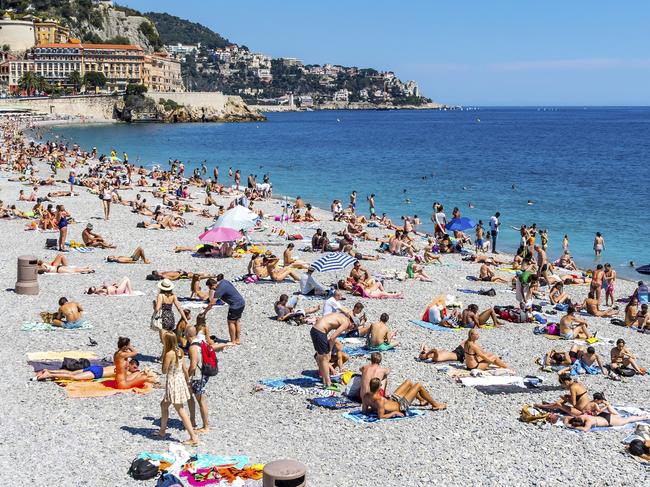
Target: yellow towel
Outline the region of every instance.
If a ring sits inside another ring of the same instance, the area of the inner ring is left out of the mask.
[[[94,359],[98,358],[94,352],[76,350],[78,351],[73,351],[55,352],[51,351],[27,353],[27,357],[28,361],[62,360],[65,358],[81,359],[83,358],[90,359]]]

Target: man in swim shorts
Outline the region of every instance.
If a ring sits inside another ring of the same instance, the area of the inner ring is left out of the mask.
[[[103,378],[110,378],[115,377],[115,366],[109,366],[103,367],[99,365],[92,365],[89,367],[75,371],[63,370],[65,369],[51,370],[45,369],[37,373],[36,377],[39,381],[51,379],[56,380],[60,379],[74,381],[84,381],[97,380]],[[139,361],[133,357],[129,362],[127,370],[129,374],[133,374],[139,372]]]
[[[330,367],[329,365],[331,353],[337,338],[352,327],[352,321],[349,315],[342,312],[334,312],[321,317],[312,327],[310,331],[311,338],[316,354],[316,362],[324,385],[327,389],[332,386],[330,375]]]
[[[81,327],[83,325],[82,314],[83,310],[80,304],[75,302],[69,302],[66,297],[59,298],[59,307],[55,317],[51,325],[67,329],[73,329]]]
[[[429,404],[433,410],[441,410],[446,408],[446,404],[435,401],[421,383],[413,383],[407,380],[400,385],[391,396],[387,399],[380,394],[381,380],[378,378],[374,378],[370,381],[368,392],[362,396],[362,411],[366,414],[375,412],[379,419],[387,419],[408,416],[413,400],[418,399],[420,405]]]

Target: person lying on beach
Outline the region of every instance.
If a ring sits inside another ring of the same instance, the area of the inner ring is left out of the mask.
[[[543,360],[536,358],[536,363],[541,366],[541,370],[548,372],[552,372],[551,366],[572,365],[586,350],[587,348],[574,344],[568,352],[553,349],[546,353]]]
[[[277,268],[279,260],[276,256],[272,255],[263,257],[262,263],[266,270],[266,275],[276,282],[283,282],[288,276],[296,282],[300,282],[300,275],[296,272],[296,268],[292,265],[282,268]]]
[[[128,277],[124,277],[119,283],[115,283],[110,285],[103,284],[97,287],[90,287],[86,293],[90,295],[110,296],[115,295],[130,295],[134,293],[132,288],[130,279]]]
[[[201,279],[205,279],[211,277],[211,275],[202,273],[194,273],[182,270],[178,271],[159,271],[153,270],[151,274],[147,276],[147,280],[159,280],[168,279],[174,281],[184,279],[192,279],[196,275],[200,276]]]
[[[292,320],[300,322],[304,321],[304,317],[317,313],[321,308],[320,304],[307,308],[302,308],[301,295],[289,297],[287,294],[281,294],[274,306],[277,320],[282,321]]]
[[[641,460],[650,461],[650,440],[635,439],[628,445],[628,452],[632,455],[639,458]]]
[[[563,419],[564,425],[569,428],[576,429],[580,431],[587,432],[596,427],[612,427],[623,426],[627,424],[646,420],[650,418],[649,416],[629,416],[624,418],[617,414],[606,412],[602,412],[595,416],[586,414],[575,416],[568,416]]]
[[[631,368],[637,373],[641,375],[646,375],[646,370],[638,365],[636,361],[636,356],[626,347],[626,343],[621,337],[616,341],[616,345],[611,349],[610,354],[611,363],[610,364],[610,369],[615,372],[622,367]]]
[[[618,308],[616,307],[612,309],[604,311],[599,309],[599,302],[594,291],[590,290],[588,296],[585,300],[582,305],[575,306],[579,309],[586,309],[587,313],[593,316],[598,317],[604,317],[608,318],[617,315]]]
[[[391,349],[398,346],[399,342],[394,340],[396,333],[388,328],[387,323],[389,319],[389,315],[386,313],[382,313],[378,321],[366,326],[360,327],[358,328],[359,336],[366,336],[366,348],[370,350],[375,350],[382,351]]]
[[[583,353],[582,352],[571,366],[561,370],[558,372],[559,374],[568,373],[572,375],[579,375],[583,373],[590,375],[594,375],[598,373],[599,369],[604,376],[608,374],[602,359],[593,346],[589,346]]]
[[[570,254],[568,250],[565,250],[560,258],[556,262],[556,266],[569,270],[576,271],[577,267]]]
[[[145,264],[149,264],[152,262],[146,259],[144,251],[141,247],[137,247],[134,251],[131,256],[107,256],[105,261],[109,262],[123,264],[135,264],[141,260]]]
[[[484,264],[490,266],[496,266],[503,265],[507,264],[507,262],[499,260],[495,257],[481,254],[470,255],[462,258],[462,260],[472,262]]]
[[[73,302],[69,302],[66,297],[61,297],[58,302],[59,306],[58,311],[56,312],[51,324],[54,326],[69,329],[77,328],[83,324],[82,315],[83,309],[79,303]]]
[[[362,396],[362,412],[365,414],[376,413],[379,419],[388,419],[396,417],[402,417],[407,416],[413,402],[417,399],[420,407],[429,404],[434,411],[442,410],[446,408],[446,404],[435,401],[430,394],[421,383],[414,383],[408,380],[401,384],[387,400],[384,396],[386,392],[381,389],[382,381],[378,378],[374,378],[370,380],[368,392]]]
[[[119,336],[117,346],[118,350],[114,354],[113,359],[115,367],[115,372],[117,387],[119,389],[125,389],[141,387],[147,383],[156,383],[157,381],[155,374],[148,372],[140,372],[130,373],[129,369],[130,363],[138,353],[132,345],[129,338]]]
[[[89,222],[86,227],[82,232],[82,239],[84,243],[87,247],[92,247],[106,249],[113,249],[117,246],[112,245],[105,241],[105,239],[96,233],[93,232],[93,225]]]
[[[70,266],[67,259],[63,254],[59,253],[55,257],[50,263],[47,263],[42,260],[37,260],[37,272],[40,274],[85,274],[94,273],[95,271],[89,267],[80,267]]]
[[[566,373],[557,376],[560,383],[569,393],[562,396],[557,401],[550,403],[544,402],[540,404],[535,404],[534,407],[540,409],[553,412],[561,412],[573,416],[579,416],[588,411],[591,406],[591,401],[587,390],[584,385],[577,381],[574,381],[570,374]]]
[[[459,324],[466,328],[483,328],[490,319],[495,327],[500,327],[504,324],[499,320],[493,307],[488,308],[482,312],[479,313],[479,307],[475,304],[470,304],[461,314]]]
[[[476,369],[481,370],[486,370],[492,365],[502,368],[508,368],[508,365],[499,357],[494,354],[486,352],[479,346],[477,342],[480,336],[477,329],[471,329],[468,333],[468,338],[465,342],[463,349],[465,357],[465,365],[469,371]]]
[[[567,340],[580,339],[588,339],[593,337],[588,330],[588,323],[583,319],[575,316],[576,309],[574,306],[570,305],[567,310],[567,314],[560,319],[560,336]]]
[[[90,381],[105,378],[110,378],[115,377],[115,365],[103,367],[98,365],[92,365],[81,370],[71,371],[63,369],[55,370],[44,369],[36,374],[37,381],[54,380],[81,381]],[[139,361],[133,357],[129,362],[128,367],[128,374],[134,374],[139,372]]]
[[[483,263],[480,268],[478,280],[485,282],[506,283],[508,282],[508,280],[495,275],[494,271],[489,268],[487,264]]]
[[[373,279],[362,281],[357,278],[350,278],[346,281],[340,280],[338,284],[339,289],[344,289],[350,291],[353,295],[358,296],[375,299],[400,299],[403,297],[401,293],[397,292],[389,292],[385,291],[380,281],[376,281]]]
[[[443,350],[434,348],[430,349],[424,344],[422,344],[419,352],[418,359],[422,361],[430,360],[434,363],[449,362],[454,362],[456,361],[464,363],[465,359],[465,354],[464,349],[466,341],[464,340],[452,351]]]
[[[292,253],[295,247],[295,244],[289,243],[283,254],[284,267],[286,268],[290,266],[297,269],[308,269],[310,265],[309,263],[293,258]]]
[[[407,265],[406,272],[407,277],[410,278],[425,282],[433,282],[430,276],[426,274],[423,266],[419,264],[414,261],[410,261]]]

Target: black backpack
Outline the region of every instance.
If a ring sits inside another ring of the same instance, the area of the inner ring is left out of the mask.
[[[157,477],[159,472],[159,468],[155,465],[149,461],[141,458],[135,458],[132,462],[127,474],[136,480],[149,480]]]
[[[90,360],[83,358],[79,359],[69,358],[64,358],[62,362],[61,368],[65,370],[72,371],[82,370],[91,366]]]

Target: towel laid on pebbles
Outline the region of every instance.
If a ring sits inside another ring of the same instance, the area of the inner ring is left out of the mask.
[[[343,352],[347,354],[348,356],[353,357],[368,355],[376,351],[384,353],[385,352],[394,352],[396,349],[393,347],[386,348],[382,346],[375,349],[373,348],[369,348],[365,346],[347,346],[343,348]]]
[[[44,370],[57,370],[62,368],[62,360],[44,360],[42,361],[28,361],[28,365],[32,367],[35,373]],[[108,361],[104,359],[88,359],[91,366],[95,366],[107,367],[113,365],[113,362]]]
[[[351,400],[345,396],[330,396],[328,397],[319,397],[311,399],[310,402],[312,405],[329,409],[337,410],[342,409],[348,409],[358,407],[359,403]]]
[[[93,327],[90,322],[84,321],[76,326],[68,328],[69,327],[59,327],[48,323],[38,322],[34,322],[24,323],[21,327],[21,331],[35,332],[42,331],[57,331],[61,330],[66,331],[70,331],[92,329]]]
[[[424,411],[417,409],[410,409],[406,416],[380,420],[375,414],[368,415],[363,413],[361,409],[357,409],[357,410],[345,413],[343,413],[343,417],[354,422],[358,424],[368,424],[380,422],[402,420],[409,419],[422,416],[424,415]]]
[[[622,417],[627,417],[637,415],[643,415],[650,416],[650,412],[644,409],[632,406],[612,406]],[[650,424],[650,419],[645,421],[641,421],[620,426],[610,426],[604,427],[598,426],[591,428],[590,432],[624,430],[628,430],[635,429],[638,424]],[[562,421],[557,421],[556,425],[577,433],[584,433],[584,432],[573,428],[569,428],[564,425]]]
[[[93,359],[97,359],[97,354],[91,351],[76,350],[74,351],[68,351],[56,352],[52,351],[38,352],[31,352],[26,354],[28,361],[60,361],[65,358],[82,359],[80,358]]]
[[[442,326],[421,320],[409,320],[411,323],[423,328],[434,331],[450,332],[454,330],[453,329]]]
[[[104,295],[92,294],[92,296],[97,297],[129,297],[144,296],[145,294],[144,292],[140,291],[134,291],[130,294],[124,294],[108,295]]]
[[[111,396],[117,394],[126,394],[130,393],[143,394],[147,394],[153,390],[152,384],[146,383],[142,387],[125,389],[118,389],[115,379],[111,379],[105,380],[101,379],[96,381],[77,381],[65,383],[64,388],[69,398],[80,398],[103,397]]]

